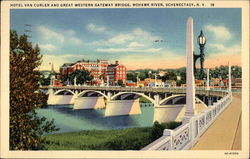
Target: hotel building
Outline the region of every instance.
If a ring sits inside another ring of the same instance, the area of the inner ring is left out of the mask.
[[[60,75],[63,76],[68,75],[74,71],[80,69],[84,70],[88,70],[90,73],[94,78],[92,82],[95,84],[99,85],[103,83],[109,83],[109,85],[117,85],[118,81],[118,80],[122,80],[125,85],[126,81],[126,67],[123,65],[119,64],[119,61],[116,61],[115,64],[108,64],[110,63],[106,60],[101,60],[97,59],[96,61],[84,60],[85,59],[72,63],[67,63],[63,64],[60,68]]]

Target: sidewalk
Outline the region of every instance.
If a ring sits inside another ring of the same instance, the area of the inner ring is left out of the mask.
[[[241,148],[241,94],[233,94],[233,100],[231,104],[224,110],[221,115],[219,115],[217,119],[207,130],[200,138],[198,142],[191,150],[240,150]]]

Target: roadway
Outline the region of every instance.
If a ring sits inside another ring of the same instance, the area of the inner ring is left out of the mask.
[[[233,100],[231,104],[219,115],[217,119],[204,133],[200,138],[198,142],[191,150],[241,150],[241,94],[237,93],[233,93]]]

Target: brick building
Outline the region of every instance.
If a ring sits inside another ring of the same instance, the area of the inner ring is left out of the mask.
[[[109,82],[109,85],[117,85],[118,81],[118,80],[122,80],[124,84],[126,81],[126,67],[120,64],[119,65],[119,61],[116,61],[115,64],[108,64],[110,63],[106,60],[101,60],[97,59],[97,61],[83,60],[85,59],[72,63],[67,63],[63,64],[60,68],[60,75],[65,76],[66,74],[66,76],[73,72],[74,71],[80,69],[84,70],[88,70],[90,73],[94,78],[93,80],[93,84],[95,84],[99,85],[104,82],[105,83]]]
[[[117,85],[118,84],[118,80],[120,80],[124,83],[122,84],[126,84],[126,67],[123,65],[119,64],[119,61],[116,61],[115,64],[112,64],[108,65],[107,75],[109,79],[109,84],[113,85]]]

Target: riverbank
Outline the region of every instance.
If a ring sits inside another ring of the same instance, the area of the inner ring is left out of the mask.
[[[149,141],[150,132],[151,128],[147,127],[148,128],[132,128],[117,130],[91,130],[76,132],[53,134],[44,136],[48,141],[48,145],[47,143],[46,148],[49,150],[123,150],[125,149],[130,150],[128,149],[138,150],[150,143]]]
[[[88,130],[76,132],[72,132],[53,134],[42,136],[48,141],[46,147],[49,150],[139,150],[147,145],[152,142],[152,138],[154,138],[154,135],[163,135],[161,134],[156,134],[157,131],[162,132],[166,128],[173,129],[181,124],[177,122],[168,123],[156,126],[150,127],[136,128],[132,128],[113,130]]]

